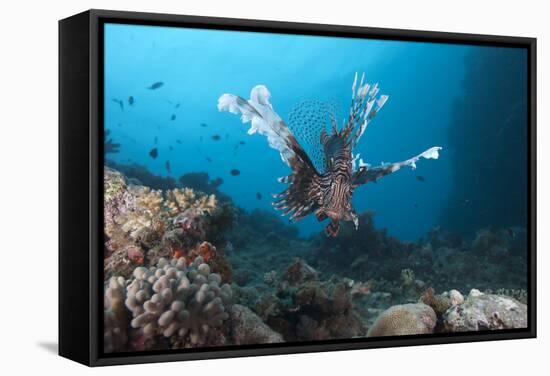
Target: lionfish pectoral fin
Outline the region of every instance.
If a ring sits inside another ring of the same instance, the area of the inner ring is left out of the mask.
[[[316,217],[319,222],[323,221],[327,218],[327,214],[322,210],[320,209],[316,211],[315,214]]]
[[[356,231],[357,229],[358,231],[359,223],[359,218],[355,212],[354,211],[350,211],[349,215],[350,219],[353,223]]]
[[[375,182],[381,178],[397,171],[406,166],[416,169],[416,163],[422,159],[438,159],[442,147],[434,146],[415,156],[404,161],[393,163],[384,163],[376,167],[362,166],[353,174],[352,181],[353,186],[357,186],[371,182]]]
[[[320,187],[320,176],[307,153],[298,142],[290,129],[274,110],[270,102],[271,94],[265,85],[257,85],[251,91],[249,100],[232,94],[223,94],[218,100],[218,111],[227,111],[234,114],[241,114],[241,120],[245,123],[250,122],[249,134],[257,133],[266,137],[270,147],[279,151],[282,160],[292,171],[291,175],[277,179],[282,183],[290,184],[287,189],[275,197],[274,207],[285,215],[289,215],[291,220],[297,221],[315,211],[318,207]]]
[[[319,140],[321,145],[324,145],[326,142],[328,138],[328,133],[327,135],[326,129],[323,129],[320,136],[320,140]]]
[[[328,236],[332,237],[336,237],[339,231],[340,226],[339,221],[331,221],[325,228],[325,234]]]

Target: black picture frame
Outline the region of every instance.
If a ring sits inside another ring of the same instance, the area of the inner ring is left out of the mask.
[[[532,38],[451,33],[268,21],[98,10],[90,10],[59,21],[59,297],[59,355],[90,366],[281,354],[391,347],[528,338],[536,338],[536,39]],[[105,22],[116,23],[158,25],[214,29],[331,36],[478,45],[505,46],[526,48],[528,52],[528,141],[529,145],[528,168],[529,173],[528,190],[528,327],[524,329],[444,335],[421,335],[401,337],[391,337],[207,348],[158,352],[102,354],[102,337],[103,266],[100,260],[103,231],[102,224],[103,122],[103,72],[102,27]]]

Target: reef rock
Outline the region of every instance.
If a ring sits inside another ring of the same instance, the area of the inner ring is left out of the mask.
[[[261,319],[247,307],[237,304],[233,304],[229,310],[230,320],[233,336],[233,341],[235,345],[259,344],[264,343],[278,343],[284,341],[282,336],[263,323]]]
[[[430,287],[422,294],[419,300],[420,303],[423,303],[431,307],[438,316],[444,314],[453,304],[452,300],[448,295],[448,293],[440,294],[436,295],[434,289]]]
[[[415,304],[408,304],[392,306],[381,314],[375,321],[367,333],[367,337],[392,336],[406,335],[425,334],[433,333],[437,320],[434,310],[428,305],[421,303]]]
[[[487,294],[482,293],[478,290],[473,289],[462,304],[451,307],[444,315],[444,331],[449,332],[462,332],[506,329],[523,328],[527,328],[527,306],[513,298],[501,295]]]
[[[296,258],[293,263],[289,266],[283,276],[283,280],[287,282],[292,286],[309,281],[313,281],[318,279],[318,272],[314,268],[309,265],[303,260],[299,258]]]

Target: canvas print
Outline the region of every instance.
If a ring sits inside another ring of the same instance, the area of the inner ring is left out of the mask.
[[[103,32],[103,157],[104,161],[103,218],[103,352],[185,351],[246,345],[317,343],[338,340],[444,336],[528,328],[528,124],[527,49],[520,48],[155,26],[106,23]]]

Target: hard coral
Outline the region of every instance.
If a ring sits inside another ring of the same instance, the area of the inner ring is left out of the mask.
[[[200,214],[208,214],[212,215],[218,209],[215,195],[209,195],[199,194],[190,188],[183,188],[181,189],[174,189],[166,192],[166,206],[172,215],[177,215],[184,212],[189,209],[192,209]]]
[[[217,274],[210,272],[210,267],[204,263],[202,257],[198,257],[188,267],[185,259],[181,258],[170,262],[165,259],[159,260],[157,266],[149,268],[141,267],[135,269],[133,274],[134,278],[127,288],[126,306],[132,313],[133,318],[130,325],[134,328],[140,328],[146,337],[162,336],[167,338],[176,337],[179,344],[186,347],[192,347],[204,345],[211,341],[216,339],[216,331],[229,316],[225,308],[231,303],[232,289],[228,284],[221,285],[221,277]]]
[[[125,281],[123,277],[112,277],[109,281],[108,285],[105,291],[104,300],[104,351],[107,353],[124,350],[128,339],[127,326],[128,328],[128,320],[127,313],[124,306],[125,294]]]
[[[415,304],[408,304],[392,306],[381,314],[376,320],[371,328],[368,330],[367,337],[392,336],[404,335],[425,334],[432,333],[437,321],[436,315],[432,308],[425,304],[421,303]]]

